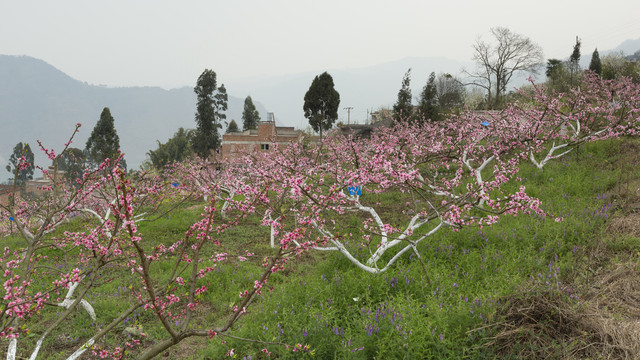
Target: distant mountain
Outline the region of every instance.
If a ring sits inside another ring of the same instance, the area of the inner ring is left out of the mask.
[[[635,53],[640,50],[640,38],[634,40],[630,39],[627,40],[622,43],[614,49],[611,51],[616,52],[621,52],[625,55],[631,55]]]
[[[114,118],[122,150],[130,167],[137,168],[144,160],[148,151],[157,148],[157,140],[164,142],[176,132],[179,127],[195,128],[196,95],[190,87],[169,90],[153,87],[135,87],[113,88],[91,85],[73,79],[44,61],[25,56],[12,56],[0,55],[0,153],[0,182],[11,176],[4,168],[17,142],[28,142],[36,155],[36,165],[47,166],[51,162],[39,153],[36,140],[40,139],[48,147],[59,149],[68,139],[76,123],[82,123],[82,127],[72,146],[83,148],[104,107],[109,107]],[[233,118],[240,124],[245,98],[231,96],[238,93],[226,85],[229,96],[229,108],[226,113],[228,122]],[[266,110],[254,97],[254,101],[262,117],[266,119]]]
[[[610,54],[622,54],[628,59],[633,61],[637,61],[637,54],[640,50],[640,38],[636,39],[630,39],[626,40],[619,45],[613,49],[605,50],[599,49],[598,51],[601,59]],[[590,63],[594,48],[590,50],[586,49],[582,49],[582,55],[580,61],[580,66],[584,69],[589,68]],[[568,56],[567,58],[564,60],[568,60]]]
[[[84,125],[73,145],[82,149],[104,106],[110,108],[129,166],[136,169],[146,157],[146,152],[157,147],[157,140],[164,142],[180,127],[193,128],[196,99],[191,87],[169,90],[153,87],[112,88],[90,85],[71,78],[43,61],[29,57],[0,55],[0,177],[0,182],[10,176],[4,168],[15,144],[20,141],[29,142],[35,150],[37,138],[43,140],[47,146],[58,148],[64,143],[78,121]],[[334,79],[335,87],[340,94],[339,121],[347,122],[349,114],[345,108],[350,107],[350,122],[365,123],[369,112],[384,107],[390,107],[395,103],[404,73],[412,67],[411,86],[415,104],[431,72],[448,73],[459,76],[463,67],[472,70],[474,66],[471,62],[464,63],[442,57],[407,58],[374,66],[350,69],[327,69]],[[277,124],[304,129],[309,125],[303,113],[303,98],[314,77],[326,69],[320,69],[314,72],[270,77],[258,77],[225,83],[230,98],[227,120],[235,119],[240,126],[244,97],[250,95],[265,120],[267,111],[274,112]],[[601,57],[613,51],[622,51],[629,56],[640,49],[640,39],[626,41],[613,50],[600,51]],[[525,84],[527,76],[521,76],[510,83],[510,88]],[[591,55],[585,51],[580,62],[583,68],[588,67]],[[36,164],[49,165],[40,155],[36,160]]]

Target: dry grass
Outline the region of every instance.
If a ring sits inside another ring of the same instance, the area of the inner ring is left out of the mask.
[[[640,213],[630,213],[625,216],[617,217],[611,219],[608,225],[607,230],[608,233],[615,236],[632,236],[640,238]]]
[[[640,359],[640,279],[637,264],[628,263],[619,265],[600,275],[592,288],[583,295],[579,303],[558,292],[529,292],[515,295],[503,300],[503,304],[498,310],[498,318],[503,319],[495,325],[497,332],[487,345],[491,347],[502,357],[512,356],[517,358],[540,359],[552,358],[571,359],[597,358],[604,359]]]

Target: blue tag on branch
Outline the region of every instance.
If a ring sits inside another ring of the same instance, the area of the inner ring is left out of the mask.
[[[179,185],[179,183],[177,182],[175,182],[173,183],[172,184],[173,187],[178,187]]]
[[[9,215],[9,219],[10,221],[14,221],[14,218],[10,216]]]
[[[361,194],[361,186],[348,186],[348,189],[349,195],[356,196],[360,196]]]
[[[487,127],[491,124],[487,121],[483,121],[482,123],[481,121],[481,125]]]

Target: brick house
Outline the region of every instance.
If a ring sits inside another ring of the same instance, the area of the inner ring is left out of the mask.
[[[14,193],[14,189],[12,185],[0,185],[0,205],[5,206],[9,205],[9,197]],[[15,194],[18,199],[21,195],[21,191],[16,189]]]
[[[222,143],[220,153],[223,160],[231,161],[244,155],[260,151],[269,151],[274,143],[281,147],[286,146],[292,142],[301,142],[304,137],[303,132],[292,127],[280,127],[276,125],[272,114],[270,114],[270,120],[258,122],[257,129],[252,129],[241,132],[235,132],[222,135]]]

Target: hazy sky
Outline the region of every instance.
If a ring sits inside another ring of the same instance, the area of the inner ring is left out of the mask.
[[[472,45],[478,36],[488,39],[490,27],[504,26],[537,42],[544,50],[546,58],[565,58],[570,54],[577,34],[582,38],[582,55],[590,57],[595,47],[604,50],[614,48],[623,41],[640,38],[640,0],[581,1],[545,0],[523,2],[515,0],[441,0],[437,1],[385,0],[210,0],[206,1],[126,0],[0,0],[0,54],[27,55],[42,59],[78,80],[111,86],[158,86],[170,88],[194,84],[205,67],[215,70],[221,82],[262,75],[274,75],[368,66],[408,57],[444,56],[463,62],[472,58]]]

